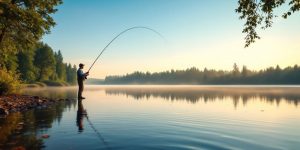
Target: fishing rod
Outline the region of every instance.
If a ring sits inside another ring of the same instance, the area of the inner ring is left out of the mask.
[[[155,30],[148,27],[140,26],[134,26],[136,27],[132,27],[125,30],[120,33],[116,36],[103,48],[101,52],[96,58],[88,70],[88,72],[89,72],[96,62],[106,49],[108,46],[109,48],[109,45],[121,35],[127,32],[128,31],[135,29],[144,29],[149,30],[155,33],[165,40],[165,39],[160,33]]]

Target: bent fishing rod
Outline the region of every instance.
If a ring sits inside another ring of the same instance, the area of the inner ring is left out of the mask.
[[[149,30],[155,33],[161,37],[161,38],[165,40],[165,39],[160,33],[155,30],[148,27],[140,26],[134,26],[136,27],[132,27],[125,30],[120,33],[116,36],[104,47],[100,53],[96,58],[88,70],[88,72],[89,72],[99,58],[103,53],[110,45],[114,41],[120,36],[128,31],[135,29],[144,29]]]

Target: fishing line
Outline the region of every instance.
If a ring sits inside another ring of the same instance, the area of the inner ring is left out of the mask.
[[[144,29],[149,30],[155,33],[161,37],[165,41],[166,41],[164,37],[158,32],[155,30],[148,27],[140,26],[134,26],[136,27],[132,27],[125,30],[120,33],[116,36],[104,47],[100,53],[96,58],[88,70],[88,72],[89,72],[99,58],[103,53],[110,45],[113,41],[114,41],[120,36],[128,31],[135,29]],[[89,119],[88,115],[86,115],[87,120],[90,126],[94,131],[97,135],[97,136],[102,142],[106,147],[107,149],[111,149],[110,148],[108,144],[104,139],[102,135],[100,133],[95,127],[91,121]]]
[[[104,139],[100,132],[97,130],[93,124],[89,119],[88,115],[86,115],[87,120],[90,126],[94,131],[97,135],[97,136],[104,145],[105,145],[106,149],[111,149],[108,144]]]
[[[140,26],[134,26],[136,27],[132,27],[125,30],[120,33],[116,36],[104,47],[100,53],[96,58],[88,70],[88,72],[89,72],[96,62],[106,49],[108,46],[109,48],[109,45],[121,35],[127,32],[128,31],[135,29],[144,29],[149,30],[155,33],[161,37],[163,39],[165,40],[163,41],[166,41],[164,37],[158,32],[155,30],[148,27]]]

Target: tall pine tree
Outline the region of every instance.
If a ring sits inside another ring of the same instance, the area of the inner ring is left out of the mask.
[[[60,50],[56,53],[55,51],[54,57],[55,55],[56,65],[56,72],[58,80],[62,81],[66,81],[66,68],[63,62],[63,57]]]
[[[37,76],[38,81],[42,81],[51,79],[52,81],[55,77],[56,73],[55,68],[56,70],[56,64],[53,51],[50,47],[46,44],[41,43],[38,49],[37,49],[34,61],[35,66],[37,67],[38,73],[38,78]]]

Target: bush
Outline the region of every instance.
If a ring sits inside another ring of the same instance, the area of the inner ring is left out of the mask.
[[[11,72],[4,70],[0,70],[0,95],[8,94],[17,92],[17,91],[20,87],[19,75],[12,72]]]

